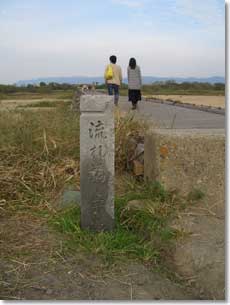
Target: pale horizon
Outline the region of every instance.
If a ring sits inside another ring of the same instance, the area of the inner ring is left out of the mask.
[[[202,2],[195,0],[164,0],[160,1],[142,0],[109,0],[102,4],[98,4],[98,1],[77,1],[69,0],[58,3],[53,0],[43,1],[14,0],[0,2],[0,84],[10,84],[22,80],[52,77],[72,77],[76,76],[89,77],[101,77],[110,55],[116,54],[125,78],[129,57],[135,57],[141,68],[143,76],[170,77],[192,77],[201,78],[221,76],[225,78],[225,2],[221,0],[209,0]]]

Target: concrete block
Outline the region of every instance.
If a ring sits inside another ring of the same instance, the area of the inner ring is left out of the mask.
[[[225,188],[225,135],[224,130],[220,129],[167,129],[152,129],[146,134],[145,139],[144,164],[144,174],[146,180],[154,181],[158,181],[164,185],[168,189],[177,189],[183,194],[188,193],[195,189],[199,189],[205,193],[205,198],[204,203],[206,207],[218,215],[224,216]]]

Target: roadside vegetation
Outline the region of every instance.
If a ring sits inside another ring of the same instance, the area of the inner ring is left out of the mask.
[[[0,84],[0,99],[27,99],[48,98],[52,98],[67,99],[72,98],[74,92],[79,85],[64,84],[52,83],[47,84],[42,81],[39,85],[35,85],[29,84],[27,86],[3,85]],[[173,81],[160,82],[156,82],[152,84],[143,85],[142,91],[143,95],[202,95],[225,96],[225,84],[221,83],[209,84],[211,83],[201,83],[197,82],[191,83],[187,82],[181,83],[177,83]],[[121,95],[127,95],[128,91],[128,87],[126,84],[122,84],[121,89]],[[97,84],[96,88],[100,90],[106,90],[106,84]]]
[[[225,84],[221,83],[209,84],[211,83],[201,83],[197,82],[191,83],[187,82],[181,83],[177,83],[173,81],[168,81],[164,82],[156,82],[152,84],[144,85],[142,87],[142,94],[145,95],[197,95],[212,96],[210,95],[217,96],[224,96],[225,94]],[[125,83],[121,87],[121,95],[127,95],[128,93],[128,87]],[[100,89],[106,89],[105,85],[101,85],[97,87]]]
[[[183,233],[170,227],[169,223],[176,215],[188,205],[194,204],[204,196],[198,189],[184,198],[175,191],[169,192],[158,183],[147,183],[141,178],[137,179],[127,171],[129,139],[143,139],[144,133],[147,127],[142,121],[136,122],[131,114],[123,116],[119,113],[115,113],[115,138],[116,142],[115,161],[116,174],[115,181],[115,230],[111,232],[94,233],[81,229],[80,222],[80,206],[59,209],[58,204],[64,190],[70,189],[80,190],[80,148],[79,137],[80,133],[79,114],[71,110],[70,103],[60,100],[55,102],[49,98],[38,102],[27,105],[25,109],[19,107],[12,110],[0,110],[0,232],[1,236],[0,267],[0,296],[4,299],[18,298],[20,291],[28,292],[30,298],[34,296],[27,289],[41,289],[38,283],[31,282],[30,276],[27,272],[36,269],[37,275],[43,273],[42,278],[46,278],[46,273],[69,260],[74,264],[83,257],[92,256],[103,261],[103,268],[126,262],[136,261],[161,272],[174,281],[178,280],[177,276],[164,266],[163,262],[172,249],[175,240],[181,237]],[[41,111],[40,108],[50,107],[52,103],[51,111]],[[30,111],[33,107],[37,107],[36,111]]]
[[[0,112],[0,127],[1,131],[0,138],[0,183],[1,195],[0,199],[1,217],[18,217],[25,213],[29,217],[36,217],[44,220],[64,235],[63,240],[65,240],[63,251],[79,248],[99,254],[110,260],[121,256],[141,259],[142,261],[155,263],[161,259],[161,252],[169,246],[171,239],[178,237],[178,232],[172,231],[168,226],[168,221],[179,210],[185,207],[188,200],[195,202],[201,195],[197,193],[187,198],[183,198],[174,192],[169,193],[159,184],[148,184],[125,173],[127,161],[127,140],[130,136],[138,138],[143,136],[146,125],[134,121],[133,117],[116,115],[116,170],[118,174],[116,178],[116,198],[115,202],[116,220],[116,227],[115,232],[94,234],[80,229],[80,209],[76,207],[69,210],[59,211],[55,209],[58,197],[65,188],[69,186],[79,189],[80,183],[79,142],[79,114],[71,111],[69,105],[63,102],[57,102],[52,112],[31,112],[18,109],[11,112]],[[139,209],[132,203],[136,199],[139,203]],[[4,248],[12,247],[11,243]],[[13,231],[19,228],[12,228]]]

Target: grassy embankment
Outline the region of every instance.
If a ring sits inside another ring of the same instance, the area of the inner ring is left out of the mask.
[[[32,218],[35,225],[39,221],[60,233],[63,241],[62,254],[67,255],[76,249],[100,255],[109,262],[119,258],[127,259],[132,258],[157,266],[175,238],[180,237],[181,232],[177,232],[168,226],[168,221],[177,215],[178,211],[193,203],[202,196],[198,191],[184,199],[175,192],[168,192],[158,183],[148,184],[143,181],[137,181],[131,176],[124,172],[126,165],[126,148],[128,136],[138,136],[144,132],[145,126],[141,123],[134,122],[132,117],[116,117],[116,195],[115,202],[116,228],[114,232],[96,234],[86,231],[82,231],[80,227],[80,209],[76,207],[68,210],[58,211],[56,205],[58,195],[69,185],[79,189],[80,176],[79,163],[79,115],[71,111],[65,102],[56,104],[52,112],[31,112],[18,109],[14,111],[0,113],[0,159],[1,163],[0,170],[0,208],[1,218],[5,220],[16,219],[23,216],[27,220]],[[31,255],[32,248],[28,247],[23,253],[8,237],[8,232],[2,231],[2,247],[1,256],[8,259],[27,258]],[[20,243],[20,227],[11,227],[11,232],[17,232]],[[135,208],[129,200],[138,200],[138,206],[146,208]]]

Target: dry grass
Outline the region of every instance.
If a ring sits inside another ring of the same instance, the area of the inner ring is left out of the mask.
[[[74,113],[69,109],[68,105],[63,103],[54,108],[52,112],[48,111],[36,111],[38,112],[24,111],[19,109],[0,113],[0,127],[1,131],[0,138],[0,214],[7,210],[16,211],[31,208],[36,211],[40,211],[43,209],[52,209],[52,203],[55,198],[67,184],[71,184],[78,188],[80,183],[79,144],[79,114]],[[133,116],[127,115],[123,116],[118,111],[115,115],[116,157],[116,169],[119,173],[125,170],[130,152],[130,147],[129,142],[130,138],[139,139],[143,139],[144,132],[146,128],[145,124],[134,120]]]
[[[51,98],[53,97],[47,98],[32,98],[27,97],[27,99],[6,99],[0,100],[0,109],[1,111],[6,110],[12,111],[19,107],[21,108],[34,107],[38,108],[39,106],[40,108],[47,107],[55,107],[59,105],[57,104],[70,103],[71,100],[69,99],[63,99],[61,100],[57,98]]]
[[[147,123],[144,123],[143,121],[135,119],[133,114],[130,113],[125,115],[118,110],[115,113],[115,167],[118,172],[124,172],[127,168],[128,163],[130,159],[133,154],[133,149],[132,140],[139,142],[144,142],[144,134],[148,127]]]
[[[23,284],[30,285],[31,281],[25,278],[27,270],[34,270],[36,263],[44,271],[48,270],[50,262],[57,262],[57,253],[59,245],[57,233],[53,233],[47,225],[47,219],[56,212],[55,207],[56,198],[66,185],[71,184],[78,187],[80,183],[79,144],[79,114],[72,113],[67,106],[60,105],[51,112],[34,112],[18,110],[10,112],[0,112],[0,233],[0,296],[7,298],[18,290],[23,290]],[[7,278],[5,287],[1,287],[4,276]]]
[[[0,186],[1,192],[0,199],[3,205],[1,210],[16,210],[24,209],[27,207],[32,207],[38,209],[51,206],[51,201],[67,182],[75,184],[79,184],[79,116],[70,112],[66,107],[58,107],[52,112],[37,113],[22,111],[3,113],[0,114],[0,127],[1,131],[0,140]]]
[[[148,95],[147,98],[155,98],[165,100],[170,100],[178,102],[187,103],[197,105],[208,106],[225,108],[225,96],[209,96],[191,95]]]

